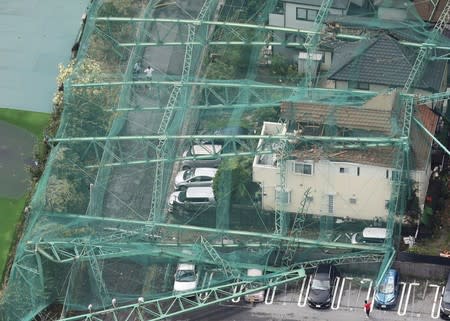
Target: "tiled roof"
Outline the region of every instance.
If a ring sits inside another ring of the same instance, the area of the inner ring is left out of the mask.
[[[352,107],[332,107],[324,105],[310,104],[299,104],[294,106],[297,120],[305,123],[322,124],[332,125],[335,124],[339,127],[344,128],[358,129],[379,132],[389,135],[391,132],[391,123],[390,125],[391,112],[389,111],[366,110]],[[282,102],[281,109],[282,114],[287,112],[288,104]]]
[[[392,131],[391,126],[392,109],[394,105],[397,94],[393,92],[389,94],[381,94],[371,99],[362,106],[336,106],[329,104],[319,104],[307,102],[300,102],[296,103],[288,102],[281,103],[281,113],[284,119],[292,119],[292,114],[298,122],[302,123],[335,125],[342,128],[363,130],[377,132],[386,135],[391,135]]]
[[[400,45],[396,40],[385,34],[374,39],[344,44],[336,48],[332,64],[328,78],[333,80],[354,81],[398,87],[402,87],[405,83],[408,77],[415,60],[418,50]],[[440,90],[441,81],[445,70],[445,62],[433,61],[427,64],[424,74],[421,80],[415,87],[436,92]]]

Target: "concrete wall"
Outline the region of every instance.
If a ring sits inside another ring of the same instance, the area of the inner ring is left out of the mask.
[[[402,277],[415,278],[433,280],[445,282],[450,271],[450,259],[436,256],[421,255],[410,253],[400,252],[396,260],[393,265],[393,268],[398,269]]]

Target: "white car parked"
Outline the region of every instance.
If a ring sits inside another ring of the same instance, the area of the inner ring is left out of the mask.
[[[201,186],[211,186],[215,175],[218,169],[215,168],[194,168],[182,171],[181,171],[176,175],[174,185],[176,190],[183,190],[188,187]]]
[[[196,290],[198,281],[198,277],[195,265],[190,263],[182,263],[177,265],[177,269],[175,275],[175,279],[173,289],[174,294],[177,294]]]

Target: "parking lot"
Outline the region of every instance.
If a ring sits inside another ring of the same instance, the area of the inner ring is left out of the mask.
[[[294,286],[290,285],[276,288],[266,292],[265,302],[256,304],[247,303],[241,298],[219,306],[204,309],[192,314],[184,315],[171,320],[185,321],[196,320],[196,321],[227,320],[233,321],[268,320],[276,321],[299,320],[347,321],[362,320],[365,316],[363,305],[366,299],[373,301],[374,291],[373,280],[347,276],[340,278],[333,292],[332,305],[330,309],[320,310],[309,307],[307,303],[308,285],[310,276]],[[439,314],[440,298],[444,287],[442,283],[438,283],[425,280],[418,281],[412,280],[401,280],[396,307],[388,311],[372,308],[370,319],[375,320],[429,320],[440,319]]]

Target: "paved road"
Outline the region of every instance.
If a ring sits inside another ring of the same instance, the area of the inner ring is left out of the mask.
[[[340,288],[332,309],[324,310],[315,310],[305,305],[304,295],[300,296],[300,283],[297,289],[290,290],[278,289],[272,304],[259,303],[253,306],[247,303],[227,304],[209,308],[171,319],[171,321],[288,321],[292,320],[317,321],[355,321],[366,320],[362,305],[367,293],[367,287],[361,287],[359,282],[352,282],[348,280],[344,285],[340,302],[338,303]],[[435,301],[436,290],[440,293],[443,287],[437,288],[432,282],[405,282],[405,291],[402,299],[400,299],[395,309],[389,311],[374,309],[370,316],[370,320],[397,321],[432,321],[438,316],[439,298]]]
[[[71,50],[80,26],[82,15],[90,0],[34,0],[20,1],[0,0],[0,108],[11,108],[44,112],[51,112],[53,95],[56,89],[56,78],[58,71],[58,63],[66,63],[70,60]]]

